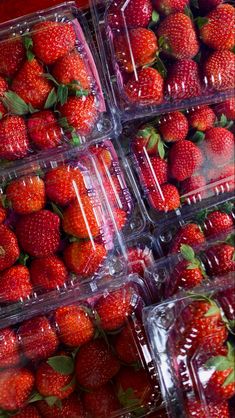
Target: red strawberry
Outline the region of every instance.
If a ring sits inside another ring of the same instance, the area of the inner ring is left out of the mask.
[[[201,95],[201,84],[199,72],[199,68],[197,63],[191,60],[178,60],[172,65],[171,65],[166,82],[166,95],[173,99],[180,99],[178,100],[188,99],[193,97],[197,97]]]
[[[206,155],[208,159],[212,161],[215,166],[218,166],[218,164],[224,164],[233,159],[234,155],[234,135],[228,130],[224,128],[218,127],[214,127],[206,131],[205,138],[203,142],[202,146]]]
[[[86,135],[92,131],[98,116],[95,101],[94,96],[90,95],[89,96],[75,97],[69,97],[67,101],[64,105],[59,107],[59,111],[61,112],[62,116],[66,118],[69,125],[75,129],[78,133],[82,135]]]
[[[214,52],[209,56],[204,65],[204,78],[207,84],[212,88],[216,90],[223,91],[229,89],[233,89],[234,85],[235,73],[234,58],[234,54],[227,50],[220,50]]]
[[[174,186],[170,184],[167,183],[163,185],[159,191],[153,191],[148,195],[149,197],[150,202],[154,209],[161,211],[168,212],[177,209],[180,205],[180,196],[177,188]]]
[[[205,238],[204,234],[201,229],[200,226],[194,223],[188,223],[180,228],[175,235],[171,244],[171,252],[174,253],[179,252],[182,244],[187,245],[193,247],[199,246],[205,242]]]
[[[32,291],[32,286],[28,269],[24,266],[18,265],[14,265],[16,266],[11,267],[3,272],[0,276],[1,294],[1,298],[3,303],[10,302],[15,302],[20,301],[27,298],[31,295]]]
[[[215,113],[213,111],[209,106],[203,106],[201,107],[193,108],[189,113],[188,118],[190,126],[197,130],[201,131],[205,131],[213,127],[216,119]]]
[[[45,204],[45,188],[43,180],[38,176],[30,176],[26,177],[22,177],[18,179],[12,181],[9,185],[6,190],[6,195],[7,199],[11,206],[14,211],[20,214],[27,214],[38,211],[44,208]]]
[[[5,221],[7,214],[7,212],[4,208],[2,204],[1,197],[0,195],[0,224],[1,224]]]
[[[137,79],[134,74],[128,82],[125,87],[125,92],[131,102],[145,102],[153,104],[158,104],[162,103],[163,99],[163,87],[164,81],[162,77],[158,72],[158,71],[153,68],[148,67],[140,70],[137,74]]]
[[[38,391],[42,396],[47,397],[53,396],[59,399],[65,399],[74,391],[76,382],[72,383],[73,375],[73,369],[74,367],[72,358],[64,355],[59,355],[61,356],[52,357],[47,360],[47,362],[43,362],[37,367],[35,379],[35,384]]]
[[[180,59],[191,59],[198,53],[199,49],[199,44],[194,26],[192,21],[189,17],[182,13],[174,13],[166,17],[160,24],[158,28],[157,33],[159,40],[159,45],[166,54],[175,58]]]
[[[30,138],[33,143],[37,148],[42,149],[50,149],[55,147],[61,144],[62,138],[62,131],[58,124],[57,120],[53,112],[49,110],[44,110],[39,112],[38,112],[29,117],[27,124],[28,124],[28,129]]]
[[[168,178],[168,165],[167,161],[159,157],[151,157],[149,161],[147,162],[145,161],[140,167],[141,176],[145,186],[148,190],[159,188],[159,185],[161,185],[167,182]]]
[[[52,71],[53,75],[58,82],[62,84],[71,84],[75,89],[80,88],[90,90],[90,83],[88,73],[85,62],[82,57],[77,51],[78,50],[73,50],[56,62],[54,66]]]
[[[43,76],[44,70],[41,64],[35,59],[31,61],[26,61],[21,68],[13,80],[12,85],[12,90],[20,96],[27,104],[29,104],[35,108],[42,108],[45,104],[46,101],[49,94],[52,89],[51,83]]]
[[[220,243],[214,245],[210,247],[205,252],[205,264],[207,272],[211,276],[221,276],[225,274],[230,272],[235,271],[235,264],[234,257],[235,251],[234,247],[228,244],[224,243]]]
[[[121,361],[127,363],[127,364],[132,363],[139,361],[139,355],[133,335],[133,331],[131,330],[130,325],[126,325],[122,330],[116,337],[114,344],[115,350],[118,356]]]
[[[175,142],[186,139],[188,132],[189,128],[187,119],[185,116],[182,112],[176,111],[163,116],[159,119],[159,123],[158,128],[165,142]]]
[[[153,8],[152,10],[152,5],[150,0],[130,0],[126,6],[125,4],[124,13],[124,17],[121,9],[123,6],[122,0],[113,1],[108,10],[108,22],[110,26],[114,29],[118,29],[126,26],[131,27],[147,27],[151,19]]]
[[[76,376],[78,383],[82,386],[88,389],[97,389],[105,384],[116,375],[120,368],[120,364],[104,341],[100,339],[96,339],[82,346],[79,350],[76,356],[75,362],[75,366]]]
[[[12,266],[19,257],[20,253],[16,236],[15,235],[9,228],[4,225],[0,225],[0,271],[2,271]]]
[[[7,369],[9,370],[0,371],[0,408],[1,408],[7,411],[13,411],[17,409],[22,408],[26,402],[33,388],[34,382],[34,376],[29,370],[25,369]]]
[[[42,417],[47,418],[86,418],[82,403],[76,394],[71,394],[68,398],[61,401],[61,405],[57,405],[49,406],[47,402],[45,401],[41,401],[37,403],[37,406]]]
[[[60,242],[60,233],[59,229],[60,225],[60,218],[55,214],[47,210],[43,210],[21,217],[18,222],[16,226],[16,234],[20,244],[23,250],[29,254],[34,257],[42,257],[50,255],[56,252],[59,246]]]
[[[106,296],[102,296],[96,303],[95,308],[99,318],[100,324],[103,330],[108,331],[116,330],[125,324],[128,316],[132,313],[134,308],[132,298],[133,300],[134,294],[133,289],[126,287],[120,289],[111,293]]]
[[[83,403],[90,416],[97,418],[111,418],[112,414],[120,410],[120,405],[113,388],[111,384],[106,385],[102,386],[94,391],[90,392],[84,392],[83,399]]]
[[[0,120],[1,120],[3,116],[7,113],[7,110],[4,105],[0,102]]]
[[[37,58],[41,60],[44,64],[48,65],[52,64],[56,61],[74,48],[76,40],[76,35],[72,23],[66,23],[50,21],[44,21],[37,24],[33,26],[32,31],[33,48]]]
[[[186,6],[188,5],[189,1],[190,0],[154,0],[154,5],[157,11],[161,13],[162,14],[167,15],[178,12],[184,12]]]
[[[28,406],[24,408],[19,412],[15,414],[14,415],[15,418],[40,418],[41,416],[35,406],[31,405],[28,405]]]
[[[145,247],[144,249],[138,247],[134,247],[130,248],[127,250],[128,262],[128,271],[131,273],[135,273],[142,277],[144,277],[144,273],[146,268],[150,267],[153,264],[154,260],[153,254],[151,249],[146,246]]]
[[[55,203],[60,205],[65,206],[71,202],[71,201],[76,199],[76,187],[78,190],[79,195],[86,193],[86,188],[83,177],[82,173],[78,167],[73,167],[69,165],[65,165],[53,169],[46,174],[45,181],[46,193],[48,198]]]
[[[226,402],[222,402],[218,404],[210,403],[206,405],[206,410],[204,402],[197,400],[192,399],[187,401],[186,412],[187,410],[187,417],[190,418],[208,418],[208,416],[211,418],[230,418],[230,415],[228,405]]]
[[[30,274],[31,280],[35,289],[52,290],[64,285],[68,277],[68,273],[64,264],[58,257],[53,255],[40,259],[36,259],[32,261],[30,269]]]
[[[181,190],[183,194],[182,199],[184,199],[188,205],[202,200],[203,197],[206,196],[206,187],[207,183],[205,177],[201,175],[195,175],[191,177],[190,177],[184,181],[181,185]]]
[[[94,335],[94,327],[92,322],[89,316],[85,310],[80,307],[76,306],[65,306],[57,309],[55,313],[55,320],[58,331],[59,338],[62,343],[70,347],[77,347],[88,342]]]
[[[89,151],[97,158],[100,165],[99,169],[100,169],[103,171],[101,172],[106,174],[107,172],[111,167],[113,162],[113,158],[111,152],[107,148],[100,146],[93,146],[89,148]]]
[[[133,72],[134,68],[138,68],[145,65],[152,63],[155,59],[158,47],[157,39],[155,35],[151,30],[143,28],[136,28],[129,31],[128,41],[126,35],[127,34],[120,34],[114,38],[114,43],[116,58],[120,65],[122,69],[128,72]]]
[[[216,296],[225,314],[226,318],[230,321],[234,321],[235,319],[235,289],[233,286],[232,288],[228,288],[223,291],[219,290],[219,291]]]
[[[73,203],[64,211],[63,216],[63,228],[66,233],[77,237],[84,238],[88,238],[92,236],[97,236],[100,234],[101,230],[100,220],[97,217],[97,204],[98,202],[94,204],[90,197],[86,195],[82,195],[79,200]],[[99,206],[98,210],[100,210]]]
[[[0,49],[1,63],[0,61],[0,74],[5,77],[12,77],[19,69],[25,57],[25,49],[23,45],[21,37],[15,37],[10,38],[1,40]]]
[[[215,104],[214,110],[217,116],[218,117],[222,117],[220,116],[225,115],[227,118],[228,119],[234,120],[235,118],[235,98],[231,98],[223,102],[216,105]]]
[[[234,6],[227,4],[222,4],[217,7],[210,12],[206,18],[209,21],[203,25],[200,29],[200,35],[203,42],[208,46],[213,49],[220,50],[228,49],[229,50],[233,49],[234,45],[234,37],[235,35],[233,22],[234,20]]]
[[[122,200],[121,198],[123,195],[123,190],[118,177],[115,175],[111,176],[107,179],[103,179],[104,189],[107,196],[109,200],[114,207],[122,207]]]
[[[147,151],[147,154],[152,156],[161,153],[163,146],[164,146],[160,136],[154,126],[146,124],[146,125],[141,126],[132,141],[132,148],[134,151],[134,153],[146,153]]]
[[[42,360],[47,358],[54,354],[58,345],[58,341],[57,337],[50,324],[48,320],[45,316],[39,316],[28,320],[22,323],[18,331],[18,336],[19,336],[23,351],[26,357],[31,360]]]
[[[141,405],[146,405],[150,401],[153,390],[151,386],[150,381],[146,373],[143,369],[137,371],[129,367],[122,367],[115,379],[117,390],[119,396],[119,400],[123,407],[128,407],[128,404],[131,402],[132,407],[141,407]]]
[[[10,328],[0,329],[0,368],[5,368],[15,366],[20,363],[19,345],[15,332],[11,329]]]
[[[112,209],[113,215],[113,217],[115,221],[115,225],[118,231],[121,231],[124,227],[126,223],[127,219],[127,214],[125,210],[118,207]],[[111,220],[110,227],[110,229],[113,230],[115,229],[113,224]]]
[[[209,238],[218,236],[223,233],[228,233],[233,227],[233,218],[231,214],[226,213],[219,210],[215,210],[207,215],[204,225],[204,230],[206,237],[210,237]]]
[[[234,190],[235,186],[235,169],[233,164],[223,167],[218,174],[218,169],[213,169],[208,172],[208,178],[212,184],[215,183],[215,185],[214,189],[216,194],[227,192]]]
[[[104,261],[107,254],[107,251],[103,244],[92,243],[89,241],[85,242],[75,242],[71,244],[65,249],[64,254],[64,260],[66,265],[69,270],[76,274],[85,278],[94,275],[99,269]]]
[[[19,116],[7,116],[0,121],[0,159],[14,160],[25,157],[28,153],[29,149],[29,143],[28,139],[26,126],[25,122],[23,118]]]
[[[5,79],[0,76],[0,98],[4,97],[4,93],[8,90],[8,85]]]
[[[179,181],[182,181],[190,177],[199,169],[203,162],[203,156],[200,149],[192,142],[187,140],[183,140],[174,144],[170,151],[170,163],[171,173],[174,178]]]

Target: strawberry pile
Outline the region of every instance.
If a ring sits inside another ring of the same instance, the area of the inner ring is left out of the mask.
[[[137,104],[152,104],[156,105],[189,99],[202,96],[204,92],[211,93],[233,90],[235,77],[234,66],[234,7],[230,4],[222,4],[222,0],[215,1],[211,0],[192,1],[188,0],[129,0],[126,4],[121,0],[116,0],[111,2],[106,12],[106,25],[111,33],[110,40],[113,44],[114,56],[116,63],[117,78],[126,101]],[[120,81],[120,72],[122,76]]]
[[[138,311],[144,303],[133,284],[130,283],[113,291],[101,293],[88,300],[84,299],[80,304],[61,306],[47,315],[35,316],[20,323],[12,328],[0,329],[0,408],[2,416],[9,417],[16,412],[16,417],[75,418],[109,418],[123,408],[143,414],[154,406],[154,382],[148,373],[140,355],[141,345],[147,344],[141,323],[138,317]]]
[[[233,191],[235,187],[234,176],[234,145],[233,122],[229,118],[234,115],[234,100],[229,100],[221,105],[217,105],[213,108],[208,106],[197,107],[189,111],[184,112],[176,111],[157,118],[141,125],[131,141],[131,150],[134,160],[134,164],[137,168],[139,179],[151,207],[157,211],[168,212],[175,210],[183,204],[192,204],[214,195]]]
[[[42,21],[31,26],[30,31],[20,36],[9,37],[0,41],[0,53],[1,57],[0,70],[0,160],[15,160],[20,159],[37,150],[48,150],[54,148],[68,140],[74,145],[80,144],[82,137],[91,133],[98,119],[98,98],[89,60],[81,50],[84,46],[77,36],[72,22],[48,21]]]

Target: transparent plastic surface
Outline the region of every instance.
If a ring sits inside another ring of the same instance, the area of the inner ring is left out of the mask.
[[[235,298],[234,275],[232,274],[216,280],[209,288],[198,288],[194,295],[180,294],[175,298],[158,305],[146,308],[143,315],[145,327],[151,347],[151,351],[160,377],[163,396],[168,406],[168,410],[171,417],[181,417],[188,418],[195,417],[206,418],[223,417],[230,418],[234,417],[234,402],[235,390],[234,367],[234,338],[232,332],[235,316]]]
[[[120,109],[123,120],[131,120],[145,115],[160,114],[184,107],[206,103],[212,103],[233,96],[234,82],[234,13],[233,2],[215,2],[203,0],[199,2],[183,0],[178,2],[142,0],[113,0],[105,1],[98,5],[93,0],[94,18],[102,59],[112,85],[114,101]]]
[[[20,317],[9,317],[8,324],[0,329],[1,341],[0,361],[1,365],[0,378],[0,401],[1,413],[7,416],[15,413],[25,417],[32,410],[36,416],[48,417],[99,418],[146,416],[156,409],[163,408],[157,377],[150,354],[142,322],[142,311],[144,306],[150,302],[150,296],[138,276],[124,277],[114,280],[108,276],[99,282],[83,284],[65,298],[56,301],[53,307],[49,302],[39,309],[35,308],[29,312],[25,311]]]
[[[36,153],[43,158],[48,151],[58,147],[66,148],[96,141],[113,132],[116,128],[116,123],[109,108],[108,97],[98,57],[89,32],[85,18],[85,13],[76,8],[74,2],[69,2],[0,25],[0,52],[1,56],[0,73],[0,155],[1,165],[5,165],[7,161],[15,161]]]

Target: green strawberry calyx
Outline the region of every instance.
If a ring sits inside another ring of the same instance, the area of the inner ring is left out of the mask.
[[[118,398],[122,406],[126,407],[130,409],[134,407],[142,405],[141,404],[141,400],[135,397],[134,390],[131,388],[126,389],[126,391],[125,392],[121,386],[118,392]]]
[[[199,16],[199,17],[195,19],[197,25],[199,29],[200,29],[207,24],[209,20],[208,18]]]
[[[30,37],[28,33],[27,33],[22,36],[23,43],[26,51],[26,54],[28,61],[32,61],[34,59],[35,55],[33,52],[33,41],[31,37]]]
[[[10,113],[21,116],[25,115],[29,113],[34,113],[38,111],[38,109],[33,108],[32,104],[27,104],[23,99],[14,92],[10,90],[8,90],[8,91],[4,93],[4,98],[3,96],[2,101],[4,105]]]
[[[71,83],[65,84],[59,84],[55,78],[50,74],[46,73],[42,75],[47,79],[53,82],[55,86],[51,91],[48,96],[45,106],[46,109],[58,103],[63,106],[67,101],[68,99],[69,93],[70,91],[76,95],[77,97],[88,96],[89,92],[88,90],[83,89],[79,81],[75,80],[74,79]]]
[[[230,370],[229,374],[221,386],[225,387],[235,382],[235,348],[231,343],[227,343],[228,351],[228,352],[227,356],[223,356],[221,355],[212,357],[206,362],[205,367],[211,369],[209,368],[214,368],[216,372],[217,371],[223,371]]]
[[[64,355],[59,355],[61,356],[56,356],[52,357],[47,360],[47,364],[51,366],[54,371],[61,374],[66,376],[68,375],[72,375],[74,371],[74,362],[72,358],[68,356]]]
[[[147,146],[146,148],[148,152],[156,146],[157,146],[157,152],[162,160],[165,156],[165,148],[166,146],[160,135],[152,125],[148,125],[139,130],[136,137],[139,138],[143,138],[147,140],[148,140]]]
[[[181,255],[182,255],[185,260],[189,262],[188,266],[187,267],[188,270],[199,269],[203,275],[204,276],[206,276],[205,268],[199,258],[197,258],[193,249],[193,248],[188,245],[184,244],[182,244],[180,248]]]

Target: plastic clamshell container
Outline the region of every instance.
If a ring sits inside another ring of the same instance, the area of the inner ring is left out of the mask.
[[[201,417],[211,418],[217,416],[234,417],[234,400],[235,388],[233,376],[234,356],[232,349],[234,342],[232,335],[223,320],[226,316],[228,320],[235,320],[235,299],[234,274],[218,278],[209,286],[205,288],[197,288],[196,296],[181,293],[174,298],[154,306],[146,307],[143,314],[143,319],[155,365],[158,370],[163,397],[168,407],[169,417],[191,418],[196,414]],[[231,369],[217,370],[214,360],[220,356],[226,357],[228,353],[230,349],[230,359]],[[210,308],[214,307],[214,312],[205,316]],[[231,374],[231,384],[225,379]]]
[[[232,50],[234,46],[233,17],[233,6],[228,2],[218,7],[226,8],[225,12],[212,10],[208,12],[204,10],[207,6],[207,2],[202,1],[199,7],[192,1],[182,2],[173,9],[165,8],[161,1],[155,2],[149,1],[136,5],[134,0],[123,0],[103,1],[98,4],[93,0],[93,8],[94,20],[102,61],[106,72],[112,84],[113,98],[124,120],[159,114],[172,111],[180,108],[216,102],[233,96],[234,80],[234,56]],[[206,21],[209,12],[214,14],[211,19],[212,23]],[[205,25],[212,25],[216,22],[212,30]]]
[[[0,96],[0,110],[1,114],[0,127],[0,158],[2,165],[6,165],[7,161],[15,161],[34,154],[40,155],[43,159],[48,151],[57,147],[65,148],[98,141],[115,132],[117,128],[115,120],[109,106],[108,97],[98,55],[93,44],[84,13],[76,7],[75,2],[69,2],[22,17],[0,25],[0,50],[1,54],[0,77],[1,85]]]
[[[30,406],[44,416],[57,414],[62,417],[65,411],[75,417],[103,417],[136,416],[145,416],[154,410],[162,408],[162,402],[158,382],[142,324],[142,308],[152,300],[141,279],[135,275],[115,279],[107,278],[96,283],[90,282],[82,285],[64,298],[58,299],[24,312],[18,317],[10,316],[6,323],[1,323],[0,380],[0,408],[7,413],[18,411],[24,414]],[[128,344],[128,351],[123,345]]]

